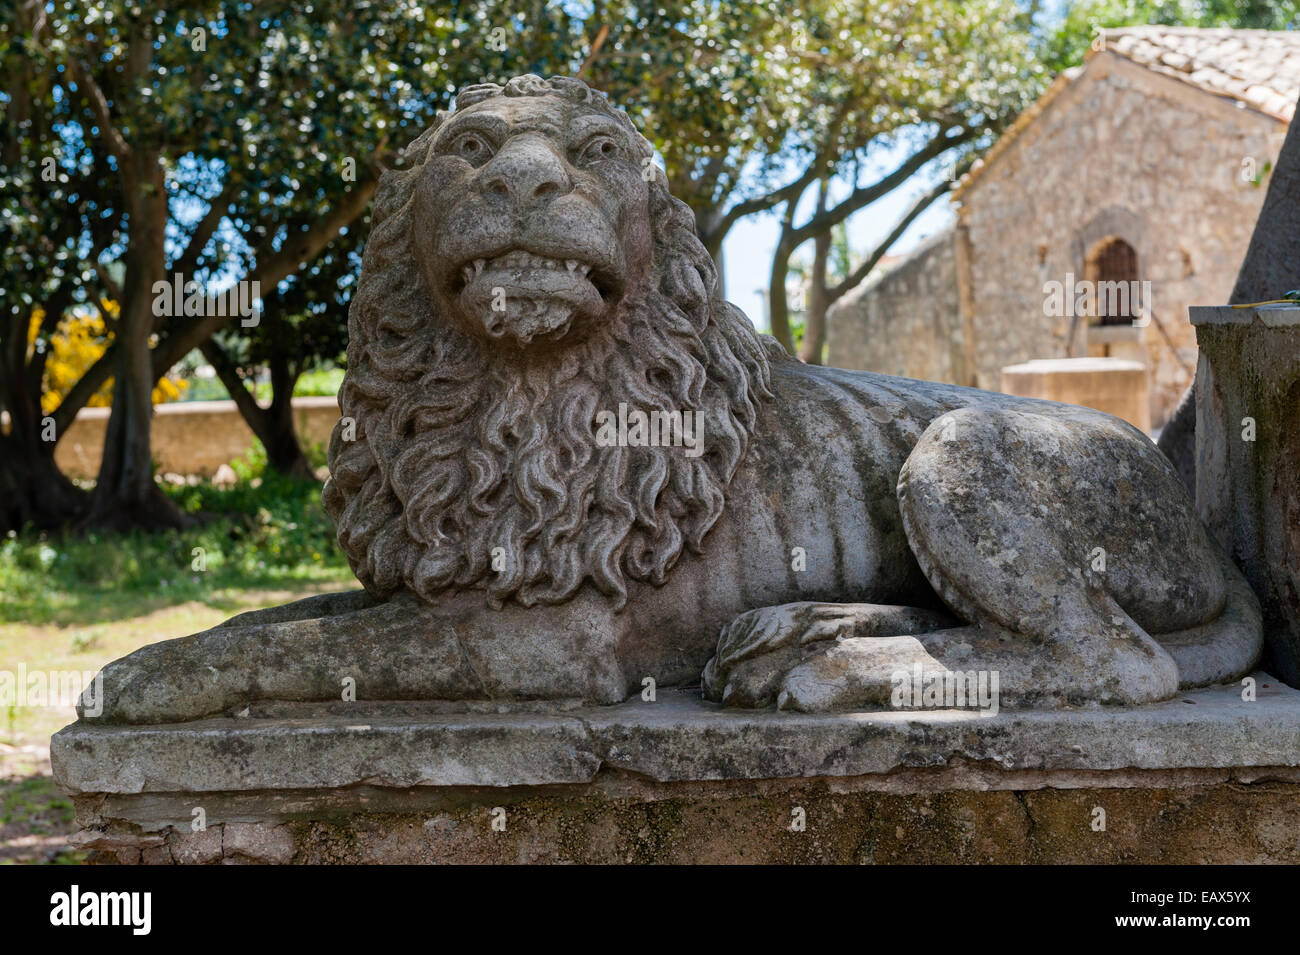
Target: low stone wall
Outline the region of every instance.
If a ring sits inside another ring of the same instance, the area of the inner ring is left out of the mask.
[[[253,444],[254,437],[232,400],[170,403],[156,406],[151,430],[152,451],[158,472],[211,477],[219,467],[243,456]],[[55,459],[62,472],[73,477],[94,478],[98,471],[111,408],[87,408],[79,412],[72,425],[56,446]],[[294,397],[292,404],[299,439],[305,447],[318,443],[326,444],[340,413],[336,397]]]
[[[832,366],[944,382],[963,384],[963,336],[958,297],[958,280],[954,230],[948,230],[923,244],[877,279],[854,291],[830,309],[827,319],[828,364]]]
[[[1300,863],[1300,693],[1256,672],[1257,699],[1234,685],[1192,691],[1151,707],[1043,711],[901,711],[821,715],[720,709],[688,691],[660,691],[657,701],[568,709],[533,704],[257,703],[238,715],[167,726],[100,726],[85,720],[56,733],[51,750],[55,777],[74,799],[80,831],[72,842],[95,853],[92,861],[155,864],[192,863],[662,862],[1011,863]]]
[[[1142,363],[1116,358],[1077,358],[1073,359],[1041,359],[1005,367],[1001,373],[1001,391],[1014,395],[1079,405],[1097,409],[1124,419],[1146,433],[1151,431],[1150,403],[1148,397],[1148,371]]]

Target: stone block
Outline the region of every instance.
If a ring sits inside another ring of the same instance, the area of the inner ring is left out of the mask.
[[[1001,712],[988,717],[969,710],[810,714],[722,709],[687,691],[662,692],[658,701],[562,710],[501,706],[505,712],[442,712],[435,706],[354,703],[359,715],[350,718],[310,704],[274,704],[242,718],[148,727],[71,725],[53,738],[55,777],[75,797],[83,824],[97,827],[101,861],[202,863],[591,862],[1300,862],[1300,693],[1259,672],[1251,678],[1255,699],[1239,684],[1185,692],[1170,702],[1145,707]],[[203,806],[210,828],[195,834],[188,826],[194,805]]]
[[[1043,399],[1093,408],[1122,418],[1145,432],[1150,432],[1151,426],[1147,368],[1143,364],[1125,359],[1091,357],[1085,358],[1040,359],[1005,367],[1001,370],[1001,390],[1008,394]]]
[[[1199,516],[1223,548],[1232,556],[1261,600],[1269,666],[1289,684],[1300,687],[1300,305],[1271,305],[1248,308],[1192,307],[1191,320],[1197,331],[1200,358],[1197,376],[1197,505]]]

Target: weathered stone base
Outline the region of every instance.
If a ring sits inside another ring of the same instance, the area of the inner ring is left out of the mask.
[[[75,796],[81,843],[101,862],[150,863],[642,862],[979,863],[1300,863],[1300,693],[1257,673],[1259,699],[1247,702],[1236,685],[1198,691],[1152,708],[998,714],[990,719],[955,711],[820,716],[719,710],[687,694],[660,694],[660,702],[558,712],[433,713],[429,707],[349,707],[350,720],[317,708],[275,706],[244,718],[162,727],[69,727],[55,737],[55,775]],[[199,815],[208,828],[192,831]]]
[[[1057,789],[1050,774],[1027,774],[1023,790],[902,792],[863,788],[861,778],[758,782],[658,784],[614,770],[601,770],[593,784],[448,793],[437,789],[386,791],[364,787],[326,799],[310,794],[260,793],[206,796],[201,801],[211,823],[203,833],[184,825],[151,831],[150,816],[184,816],[194,797],[77,797],[82,845],[96,849],[91,861],[106,863],[363,863],[860,863],[933,864],[972,863],[1300,863],[1300,774],[1291,768],[1250,773],[1200,772],[1101,774],[1093,787]],[[938,786],[945,773],[906,777],[907,784]],[[800,807],[807,822],[803,832],[790,829]],[[1099,808],[1105,812],[1105,831],[1094,830]],[[493,818],[504,819],[505,831],[494,831]]]

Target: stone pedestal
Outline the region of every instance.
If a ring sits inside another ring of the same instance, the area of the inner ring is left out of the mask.
[[[1267,648],[1266,665],[1293,686],[1300,686],[1300,305],[1275,305],[1240,309],[1228,307],[1195,307],[1189,310],[1200,350],[1197,378],[1197,507],[1201,519],[1241,568],[1262,602]]]
[[[81,831],[76,840],[103,861],[159,863],[276,862],[1300,862],[1300,694],[1263,673],[1254,676],[1257,699],[1246,700],[1241,685],[1202,689],[1149,708],[1023,712],[927,711],[824,715],[718,709],[689,692],[661,692],[657,701],[568,710],[353,703],[254,705],[247,716],[149,728],[74,724],[53,737],[54,775],[75,800]]]
[[[1004,367],[1001,372],[1001,391],[1010,394],[1090,407],[1122,418],[1148,434],[1151,429],[1150,406],[1148,394],[1148,375],[1146,366],[1123,358],[1091,358],[1041,359]]]

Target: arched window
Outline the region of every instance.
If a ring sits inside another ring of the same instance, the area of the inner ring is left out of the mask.
[[[1087,259],[1087,277],[1093,284],[1096,295],[1096,313],[1092,323],[1099,325],[1131,325],[1140,315],[1141,308],[1138,257],[1134,247],[1121,238],[1113,237],[1099,242]]]

